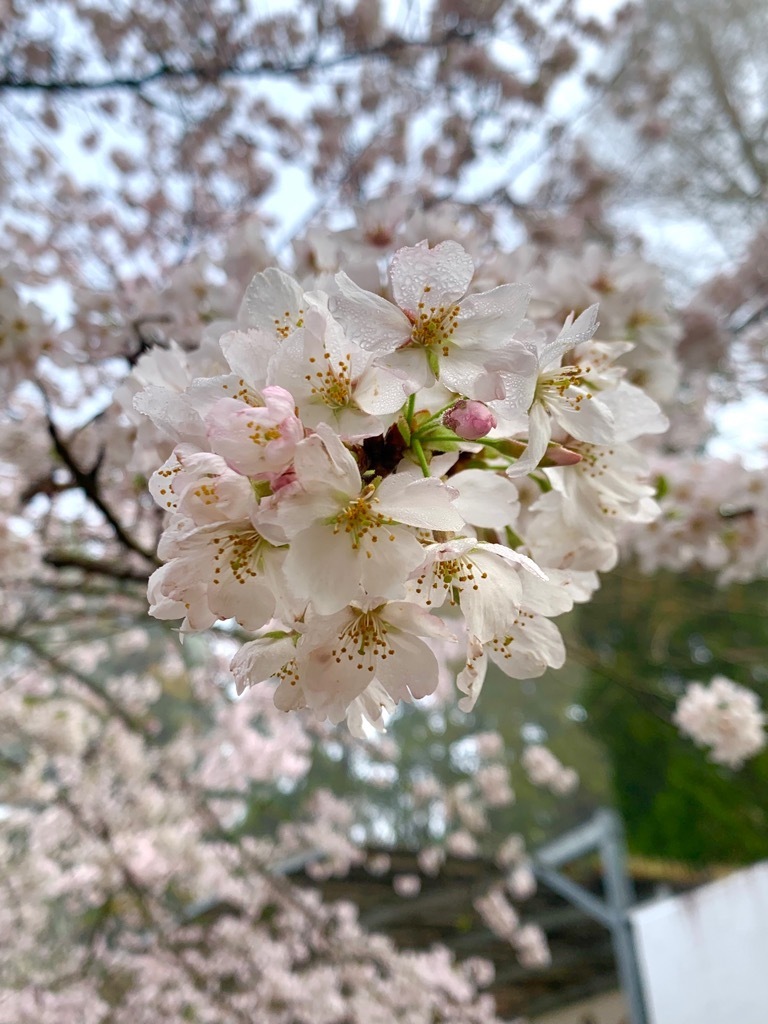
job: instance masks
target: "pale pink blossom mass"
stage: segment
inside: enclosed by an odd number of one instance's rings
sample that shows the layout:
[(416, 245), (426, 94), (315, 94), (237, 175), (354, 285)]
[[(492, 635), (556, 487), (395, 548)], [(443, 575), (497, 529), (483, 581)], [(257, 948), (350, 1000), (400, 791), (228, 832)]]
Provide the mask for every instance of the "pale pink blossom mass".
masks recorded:
[[(42, 0), (2, 4), (0, 234), (0, 1024), (499, 1024), (524, 1008), (526, 984), (509, 986), (509, 960), (539, 971), (548, 961), (547, 940), (517, 904), (533, 894), (537, 878), (522, 833), (532, 784), (566, 800), (570, 825), (591, 794), (574, 799), (575, 768), (590, 768), (561, 719), (558, 679), (533, 680), (562, 666), (583, 625), (598, 671), (618, 671), (602, 611), (557, 618), (592, 600), (603, 572), (625, 562), (622, 595), (645, 589), (636, 574), (690, 571), (729, 586), (768, 576), (768, 488), (765, 451), (768, 234), (743, 141), (761, 138), (760, 104), (744, 104), (744, 81), (766, 84), (760, 31), (746, 61), (735, 48), (757, 5), (708, 4), (713, 56), (694, 73), (678, 60), (690, 21), (664, 5)], [(665, 628), (653, 636), (654, 706), (681, 731), (690, 763), (711, 759), (708, 776), (730, 786), (729, 774), (766, 749), (762, 649), (747, 640), (748, 617), (735, 617), (726, 655), (691, 635), (691, 658), (736, 676), (683, 686)], [(721, 274), (703, 249), (688, 266), (654, 228), (683, 181), (686, 215), (726, 228), (716, 247), (730, 264)], [(453, 929), (495, 958), (460, 960), (461, 941), (412, 950), (396, 917), (425, 922), (448, 891)], [(609, 117), (644, 159), (606, 172), (590, 152)], [(720, 611), (727, 627), (743, 592), (734, 585)], [(566, 706), (565, 719), (595, 718), (592, 704)], [(643, 251), (661, 252), (669, 282)]]
[[(278, 682), (274, 700), (283, 711), (308, 708), (321, 718), (380, 728), (397, 702), (430, 695), (438, 688), (439, 665), (427, 641), (454, 642), (462, 707), (470, 710), (481, 691), (489, 659), (513, 679), (535, 676), (564, 663), (564, 646), (552, 618), (587, 600), (598, 583), (594, 571), (616, 559), (618, 525), (654, 514), (632, 440), (663, 429), (666, 421), (654, 401), (624, 379), (625, 371), (613, 363), (630, 346), (595, 342), (596, 308), (571, 318), (553, 339), (525, 319), (529, 288), (505, 283), (486, 291), (473, 291), (474, 260), (459, 242), (421, 243), (395, 251), (390, 266), (391, 295), (366, 292), (342, 272), (309, 288), (274, 267), (256, 275), (246, 291), (236, 330), (223, 332), (219, 368), (181, 388), (149, 382), (133, 401), (176, 441), (176, 449), (152, 478), (151, 492), (169, 518), (158, 550), (164, 563), (149, 583), (153, 615), (183, 618), (186, 632), (232, 617), (254, 634), (232, 663), (240, 690), (270, 678)], [(566, 518), (574, 524), (580, 546), (578, 558), (552, 547), (548, 534)], [(516, 479), (538, 469), (542, 496), (522, 510)], [(501, 804), (513, 798), (506, 782), (487, 778), (488, 796)]]
[(679, 701), (673, 718), (680, 730), (701, 746), (709, 747), (711, 760), (735, 769), (741, 767), (744, 761), (760, 752), (768, 741), (765, 727), (768, 720), (755, 693), (723, 676), (713, 676), (708, 686), (695, 682), (688, 684), (686, 691)]

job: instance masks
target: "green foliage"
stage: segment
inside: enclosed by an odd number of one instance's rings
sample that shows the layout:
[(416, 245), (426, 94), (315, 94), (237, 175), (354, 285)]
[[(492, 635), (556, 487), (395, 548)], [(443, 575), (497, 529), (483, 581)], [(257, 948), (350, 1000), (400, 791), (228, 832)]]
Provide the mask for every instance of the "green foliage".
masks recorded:
[(608, 751), (615, 799), (624, 818), (632, 852), (696, 864), (746, 863), (768, 856), (768, 751), (735, 772), (712, 763), (704, 751), (679, 735), (671, 720), (677, 698), (690, 680), (708, 681), (719, 673), (756, 690), (768, 705), (768, 619), (768, 583), (761, 581), (724, 590), (704, 576), (661, 574), (651, 578), (638, 577), (631, 570), (607, 577), (594, 602), (577, 613), (578, 642), (573, 654), (591, 670), (581, 699), (588, 712), (587, 727)]

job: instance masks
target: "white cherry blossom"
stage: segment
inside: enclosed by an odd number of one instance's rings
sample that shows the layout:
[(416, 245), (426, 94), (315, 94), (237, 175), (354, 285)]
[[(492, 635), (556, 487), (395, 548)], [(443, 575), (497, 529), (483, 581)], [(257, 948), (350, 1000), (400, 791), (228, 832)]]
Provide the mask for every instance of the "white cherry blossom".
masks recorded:
[(0, 265), (0, 386), (9, 391), (32, 371), (39, 356), (52, 348), (53, 325), (49, 323), (40, 307), (34, 303), (23, 301), (15, 286), (19, 271), (12, 265)]
[(472, 259), (459, 243), (447, 241), (430, 248), (425, 240), (417, 245), (400, 249), (393, 259), (390, 273), (395, 304), (360, 288), (343, 272), (336, 277), (339, 294), (333, 306), (334, 312), (353, 340), (378, 356), (380, 364), (402, 374), (410, 392), (429, 385), (436, 379), (453, 392), (473, 399), (498, 390), (485, 366), (491, 351), (497, 352), (509, 372), (525, 373), (534, 370), (534, 361), (513, 335), (522, 324), (528, 299), (528, 289), (515, 285), (503, 285), (488, 292), (467, 295), (475, 268)]
[(520, 508), (518, 494), (515, 484), (503, 474), (481, 469), (467, 469), (450, 477), (451, 484), (458, 492), (458, 496), (454, 501), (454, 505), (467, 522), (475, 527), (483, 527), (503, 531), (505, 527), (514, 525), (517, 520)]
[(303, 421), (307, 427), (314, 428), (321, 422), (332, 424), (341, 436), (348, 439), (359, 438), (384, 433), (394, 416), (402, 407), (406, 397), (402, 381), (386, 370), (374, 364), (373, 355), (365, 351), (348, 338), (340, 324), (331, 317), (327, 310), (318, 307), (309, 310), (304, 318), (305, 326), (294, 331), (281, 346), (275, 359), (273, 377), (275, 382), (290, 390)]
[(502, 627), (486, 642), (468, 630), (466, 664), (457, 677), (457, 688), (467, 695), (458, 702), (461, 710), (471, 710), (480, 694), (485, 678), (489, 658), (509, 677), (515, 679), (535, 678), (543, 674), (547, 668), (560, 668), (565, 662), (565, 649), (560, 632), (550, 619), (571, 609), (574, 603), (588, 600), (597, 585), (597, 578), (591, 573), (572, 574), (564, 571), (548, 570), (546, 575), (540, 571), (520, 573), (521, 595), (517, 611), (502, 623)]
[[(529, 472), (539, 464), (552, 437), (553, 427), (557, 427), (567, 436), (593, 444), (606, 445), (632, 440), (643, 433), (661, 432), (669, 425), (656, 403), (637, 388), (623, 381), (625, 370), (613, 366), (613, 360), (632, 347), (627, 344), (606, 345), (590, 341), (598, 326), (596, 305), (586, 310), (575, 320), (570, 316), (554, 342), (526, 342), (538, 359), (538, 375), (532, 379), (507, 378), (508, 386), (504, 399), (492, 403), (493, 408), (509, 421), (512, 430), (522, 415), (527, 417), (528, 444), (522, 456), (508, 471), (513, 477)], [(562, 367), (562, 358), (571, 352), (571, 363)]]
[(438, 662), (432, 650), (421, 637), (451, 638), (451, 631), (443, 622), (410, 602), (395, 601), (381, 604), (351, 605), (331, 616), (310, 616), (298, 651), (304, 697), (309, 707), (335, 721), (342, 720), (352, 699), (359, 697), (375, 679), (395, 702), (425, 696), (435, 690), (438, 680)]
[[(202, 447), (205, 443), (205, 428), (200, 406), (190, 391), (195, 379), (217, 379), (228, 370), (218, 344), (203, 343), (199, 349), (188, 354), (172, 341), (168, 349), (155, 348), (141, 356), (132, 374), (116, 392), (116, 399), (139, 429), (134, 459), (140, 465), (146, 457), (146, 449), (157, 458), (158, 432), (177, 442), (190, 442)], [(225, 396), (228, 391), (222, 390), (219, 395)]]
[(254, 493), (247, 480), (232, 470), (220, 456), (197, 450), (193, 444), (178, 445), (163, 465), (155, 471), (149, 482), (149, 490), (159, 507), (187, 518), (198, 526), (227, 519), (246, 519), (255, 508)]
[(353, 456), (326, 424), (319, 424), (316, 433), (297, 445), (294, 467), (298, 486), (289, 488), (259, 520), (264, 530), (273, 525), (291, 541), (284, 569), (288, 583), (298, 598), (311, 599), (316, 611), (326, 614), (334, 613), (365, 594), (371, 597), (402, 598), (406, 579), (423, 561), (423, 549), (416, 530), (457, 531), (464, 521), (452, 505), (454, 490), (437, 479), (414, 479), (396, 474), (366, 483)]
[(584, 385), (582, 367), (560, 365), (564, 353), (592, 336), (597, 326), (597, 306), (592, 306), (575, 321), (570, 317), (554, 341), (528, 342), (527, 346), (537, 361), (537, 371), (528, 378), (507, 377), (505, 397), (491, 404), (499, 416), (511, 422), (512, 428), (518, 423), (528, 432), (528, 443), (525, 453), (509, 470), (510, 475), (521, 475), (534, 469), (542, 459), (552, 435), (552, 419), (574, 436), (583, 438), (586, 431), (588, 439), (598, 443), (610, 443), (613, 438), (613, 418), (610, 412), (594, 402), (592, 393)]
[(254, 527), (252, 518), (257, 508), (255, 496), (247, 479), (231, 470), (220, 456), (194, 450), (191, 446), (179, 446), (153, 477), (150, 486), (154, 499), (173, 516), (158, 546), (158, 555), (166, 564), (157, 569), (150, 579), (149, 590), (152, 613), (161, 618), (184, 617), (184, 630), (208, 629), (217, 619), (236, 618), (245, 628), (258, 629), (271, 619), (277, 607), (282, 607), (284, 588), (281, 572), (284, 553), (264, 539)]
[(467, 695), (459, 701), (459, 707), (466, 712), (472, 710), (481, 692), (487, 670), (489, 657), (508, 677), (515, 679), (526, 679), (539, 677), (549, 668), (561, 668), (565, 661), (565, 649), (560, 632), (549, 619), (531, 612), (521, 610), (507, 625), (504, 631), (486, 643), (481, 642), (479, 638), (470, 636), (467, 648), (466, 664), (457, 677), (457, 688)]
[(193, 630), (207, 629), (216, 621), (234, 618), (247, 629), (255, 630), (264, 626), (274, 615), (284, 588), (280, 571), (284, 553), (263, 538), (249, 520), (221, 522), (198, 527), (181, 518), (174, 530), (165, 533), (157, 553), (166, 563), (150, 578), (150, 592), (155, 600), (152, 611), (163, 606), (160, 597), (182, 604), (186, 612), (186, 628)]
[(296, 329), (302, 327), (309, 303), (304, 291), (295, 279), (278, 268), (271, 267), (254, 276), (249, 284), (239, 310), (238, 321), (240, 326), (250, 330), (254, 329), (270, 336), (278, 343), (284, 340)]
[(294, 397), (282, 387), (273, 386), (264, 388), (259, 397), (264, 404), (257, 406), (232, 398), (222, 398), (211, 407), (205, 418), (208, 443), (213, 451), (222, 456), (231, 467), (246, 476), (257, 478), (282, 474), (291, 464), (296, 446), (304, 436), (304, 426), (295, 413)]
[(285, 711), (308, 707), (321, 718), (342, 721), (350, 709), (360, 728), (363, 718), (374, 722), (381, 717), (376, 708), (390, 710), (399, 700), (409, 700), (432, 693), (437, 686), (439, 665), (432, 650), (421, 637), (451, 638), (452, 634), (443, 622), (417, 605), (403, 601), (349, 605), (330, 616), (310, 614), (298, 632), (273, 634), (245, 644), (233, 659), (232, 669), (240, 690), (270, 678), (279, 680), (274, 703)]
[(513, 621), (520, 608), (523, 592), (522, 573), (529, 573), (546, 580), (546, 576), (532, 560), (500, 544), (487, 543), (467, 538), (455, 538), (425, 547), (426, 563), (409, 583), (408, 592), (414, 600), (436, 609), (447, 601), (452, 605), (459, 604), (470, 634), (484, 643), (503, 632), (508, 622)]

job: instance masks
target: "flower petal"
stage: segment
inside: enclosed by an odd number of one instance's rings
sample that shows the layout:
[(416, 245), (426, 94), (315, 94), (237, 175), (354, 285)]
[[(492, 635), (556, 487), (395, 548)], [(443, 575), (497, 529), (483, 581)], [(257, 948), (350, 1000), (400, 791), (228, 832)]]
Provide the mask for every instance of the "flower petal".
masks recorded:
[(452, 306), (466, 294), (474, 274), (474, 264), (472, 258), (460, 244), (454, 241), (443, 241), (431, 249), (425, 240), (412, 247), (402, 247), (395, 255), (391, 264), (390, 273), (395, 301), (400, 308), (414, 316), (418, 315), (420, 302), (424, 302), (428, 310), (432, 306), (439, 308)]

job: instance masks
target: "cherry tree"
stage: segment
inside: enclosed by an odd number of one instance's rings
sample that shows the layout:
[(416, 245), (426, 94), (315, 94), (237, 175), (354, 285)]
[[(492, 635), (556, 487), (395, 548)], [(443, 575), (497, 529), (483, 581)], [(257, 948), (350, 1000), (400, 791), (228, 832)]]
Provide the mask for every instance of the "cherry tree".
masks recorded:
[(560, 83), (584, 76), (580, 47), (609, 38), (613, 25), (580, 15), (571, 3), (553, 3), (545, 10), (497, 2), (414, 4), (288, 2), (275, 12), (244, 0), (221, 0), (205, 6), (142, 2), (123, 9), (87, 3), (5, 4), (1, 83), (7, 163), (4, 202), (16, 212), (4, 228), (13, 247), (36, 251), (50, 276), (53, 261), (65, 261), (71, 283), (75, 264), (90, 281), (123, 282), (128, 259), (136, 272), (149, 275), (194, 252), (218, 230), (255, 211), (270, 221), (276, 183), (290, 195), (313, 188), (317, 198), (303, 214), (352, 198), (362, 201), (389, 188), (398, 195), (451, 196), (472, 165), (495, 153), (501, 168), (510, 138), (537, 137), (543, 120), (553, 132), (560, 123), (549, 102)]
[[(752, 579), (768, 565), (768, 494), (762, 472), (702, 454), (714, 398), (740, 393), (764, 316), (744, 267), (725, 272), (675, 309), (658, 270), (615, 236), (610, 181), (574, 131), (578, 111), (561, 112), (563, 90), (595, 103), (607, 85), (598, 57), (631, 26), (628, 10), (603, 23), (567, 4), (445, 3), (431, 5), (300, 4), (268, 14), (248, 2), (189, 5), (6, 4), (0, 87), (4, 112), (3, 239), (12, 258), (0, 268), (0, 571), (6, 668), (0, 724), (3, 933), (20, 939), (4, 951), (0, 1021), (184, 1021), (495, 1021), (488, 961), (455, 962), (445, 946), (410, 954), (363, 928), (350, 904), (329, 903), (288, 877), (296, 865), (317, 881), (357, 865), (387, 873), (385, 814), (377, 795), (392, 787), (411, 818), (420, 874), (394, 876), (395, 892), (410, 899), (448, 856), (494, 858), (500, 874), (474, 902), (478, 916), (530, 966), (546, 961), (545, 937), (511, 905), (532, 890), (523, 839), (493, 832), (494, 815), (514, 801), (508, 760), (552, 793), (572, 793), (577, 775), (538, 742), (516, 751), (498, 732), (467, 733), (473, 760), (451, 786), (422, 764), (412, 772), (395, 742), (403, 704), (481, 707), (483, 684), (512, 686), (563, 665), (567, 652), (555, 619), (593, 596), (601, 574), (631, 556), (646, 570), (704, 565), (727, 581)], [(734, 766), (765, 745), (764, 717), (755, 697), (728, 679), (689, 689), (674, 716), (682, 731)], [(364, 792), (345, 796), (312, 782), (319, 758), (340, 747)], [(518, 176), (551, 147), (564, 156), (561, 171), (525, 188)]]

